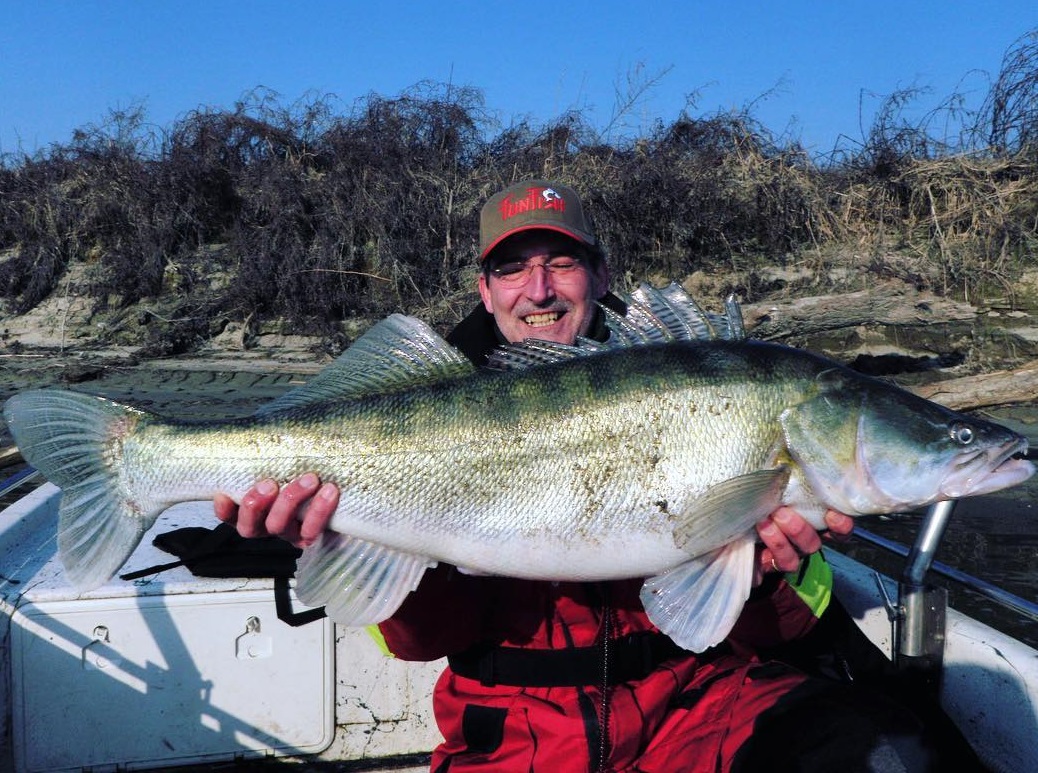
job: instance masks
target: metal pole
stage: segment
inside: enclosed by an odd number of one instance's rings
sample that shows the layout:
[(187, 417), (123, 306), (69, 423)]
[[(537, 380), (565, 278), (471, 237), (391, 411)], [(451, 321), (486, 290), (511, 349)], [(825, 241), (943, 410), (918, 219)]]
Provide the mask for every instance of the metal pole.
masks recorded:
[(910, 553), (902, 578), (903, 582), (910, 584), (922, 584), (928, 571), (933, 563), (939, 543), (943, 536), (955, 504), (954, 500), (936, 502), (929, 509)]
[(947, 602), (947, 590), (925, 584), (925, 577), (932, 564), (954, 506), (954, 501), (937, 502), (929, 508), (915, 543), (910, 551), (899, 587), (899, 611), (896, 635), (896, 664), (901, 671), (910, 673), (923, 683), (936, 690), (939, 686), (940, 672), (943, 659)]

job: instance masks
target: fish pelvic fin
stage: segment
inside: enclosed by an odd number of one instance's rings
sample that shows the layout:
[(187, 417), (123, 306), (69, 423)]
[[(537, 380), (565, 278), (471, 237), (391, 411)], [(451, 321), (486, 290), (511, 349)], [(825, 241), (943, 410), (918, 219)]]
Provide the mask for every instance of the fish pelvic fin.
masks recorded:
[(337, 623), (353, 626), (365, 626), (380, 622), (390, 617), (417, 586), (426, 569), (436, 566), (436, 560), (407, 553), (326, 530), (319, 541), (305, 549), (297, 565), (296, 592), (302, 602), (310, 606), (324, 606), (328, 617)]
[(722, 641), (734, 625), (751, 590), (756, 537), (753, 526), (779, 507), (792, 470), (784, 465), (772, 469), (758, 470), (723, 481), (687, 502), (674, 527), (674, 542), (694, 558), (644, 582), (640, 596), (649, 619), (683, 649), (700, 652)]
[(721, 642), (730, 632), (741, 612), (752, 586), (755, 540), (752, 535), (746, 535), (711, 553), (701, 556), (645, 581), (639, 595), (649, 619), (681, 648), (694, 652), (701, 652)]
[(120, 479), (119, 470), (111, 460), (116, 455), (111, 451), (119, 446), (144, 414), (140, 411), (99, 397), (61, 390), (32, 390), (11, 397), (4, 406), (4, 417), (24, 458), (50, 481), (63, 489), (59, 512), (58, 545), (60, 558), (70, 581), (81, 591), (96, 588), (112, 577), (138, 545), (144, 534), (156, 520), (161, 508), (144, 504), (134, 499)]

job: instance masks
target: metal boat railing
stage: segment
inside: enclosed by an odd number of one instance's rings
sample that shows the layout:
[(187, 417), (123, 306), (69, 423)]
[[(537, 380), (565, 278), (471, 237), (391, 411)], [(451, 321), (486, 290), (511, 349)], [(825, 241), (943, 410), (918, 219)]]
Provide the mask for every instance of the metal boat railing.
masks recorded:
[[(929, 568), (936, 574), (954, 581), (1000, 605), (1034, 621), (1038, 622), (1038, 605), (986, 581), (938, 561), (934, 560)], [(854, 536), (875, 546), (906, 559), (910, 557), (911, 549), (902, 544), (871, 532), (861, 527), (855, 527)], [(917, 570), (919, 559), (917, 555), (913, 560)], [(912, 564), (906, 567), (906, 574), (910, 571)]]
[(29, 467), (18, 472), (1, 481), (0, 482), (0, 498), (1, 498), (43, 477), (36, 469)]

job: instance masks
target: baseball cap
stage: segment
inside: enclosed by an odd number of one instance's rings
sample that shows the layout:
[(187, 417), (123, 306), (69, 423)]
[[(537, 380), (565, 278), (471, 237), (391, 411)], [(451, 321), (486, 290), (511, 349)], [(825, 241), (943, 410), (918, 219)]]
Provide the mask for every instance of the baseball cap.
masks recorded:
[(511, 185), (490, 198), (482, 208), (480, 219), (480, 261), (484, 261), (492, 250), (508, 237), (527, 230), (546, 229), (562, 233), (592, 247), (597, 242), (590, 224), (585, 217), (581, 202), (574, 190), (567, 186), (542, 180), (530, 180)]

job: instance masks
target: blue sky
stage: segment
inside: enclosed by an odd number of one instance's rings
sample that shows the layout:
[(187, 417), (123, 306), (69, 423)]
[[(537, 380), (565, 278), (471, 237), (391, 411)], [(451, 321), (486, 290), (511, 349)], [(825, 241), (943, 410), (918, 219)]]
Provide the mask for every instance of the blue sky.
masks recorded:
[(624, 130), (635, 133), (656, 121), (672, 122), (695, 95), (695, 116), (752, 105), (752, 114), (776, 136), (799, 138), (812, 152), (826, 153), (842, 136), (860, 140), (882, 95), (914, 87), (928, 90), (917, 102), (920, 115), (958, 92), (971, 107), (979, 107), (1006, 51), (1021, 36), (1038, 28), (1036, 0), (855, 2), (656, 0), (652, 2), (443, 2), (210, 0), (64, 0), (0, 0), (0, 153), (30, 152), (69, 140), (74, 128), (103, 122), (110, 111), (142, 104), (150, 122), (164, 128), (198, 107), (228, 108), (257, 86), (275, 91), (284, 106), (312, 94), (330, 95), (345, 113), (356, 99), (372, 92), (392, 98), (425, 79), (475, 87), (484, 92), (487, 108), (504, 126), (522, 117), (539, 123), (578, 108), (600, 129), (608, 125), (630, 74), (638, 83), (660, 77), (625, 118)]

